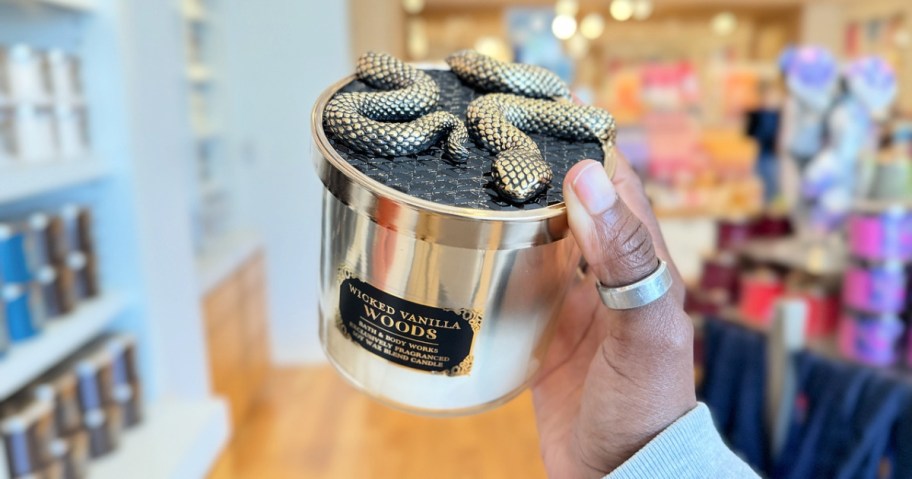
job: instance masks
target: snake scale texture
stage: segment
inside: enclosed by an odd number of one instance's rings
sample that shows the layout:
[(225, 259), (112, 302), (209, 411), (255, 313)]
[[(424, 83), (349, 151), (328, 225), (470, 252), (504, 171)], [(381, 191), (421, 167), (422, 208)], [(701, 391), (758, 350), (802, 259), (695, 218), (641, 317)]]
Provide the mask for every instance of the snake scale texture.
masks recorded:
[(447, 136), (446, 151), (448, 156), (457, 160), (464, 159), (470, 154), (465, 146), (468, 136), (465, 126), (459, 118), (448, 112), (430, 112), (436, 107), (440, 95), (438, 86), (428, 74), (387, 54), (370, 52), (361, 56), (357, 62), (356, 77), (374, 88), (388, 91), (372, 92), (338, 93), (327, 103), (324, 113), (324, 123), (328, 130), (342, 140), (350, 147), (363, 153), (384, 156), (401, 156), (420, 153), (437, 143), (442, 137)]
[(615, 140), (615, 124), (612, 116), (599, 108), (569, 102), (569, 88), (557, 75), (543, 68), (531, 65), (504, 63), (470, 50), (464, 50), (448, 56), (447, 63), (460, 80), (476, 89), (492, 93), (478, 97), (469, 105), (467, 113), (468, 130), (455, 115), (444, 112), (429, 113), (439, 101), (439, 91), (436, 84), (427, 74), (385, 54), (367, 53), (359, 59), (356, 77), (374, 87), (386, 91), (365, 93), (339, 93), (327, 105), (323, 120), (330, 131), (352, 148), (367, 153), (389, 156), (413, 154), (425, 150), (447, 135), (446, 155), (457, 161), (469, 156), (464, 144), (470, 132), (477, 142), (495, 155), (491, 170), (494, 187), (503, 198), (515, 203), (527, 202), (547, 188), (553, 177), (550, 165), (545, 161), (537, 145), (525, 132), (548, 134), (571, 140), (597, 141), (602, 145), (606, 162), (612, 153)]

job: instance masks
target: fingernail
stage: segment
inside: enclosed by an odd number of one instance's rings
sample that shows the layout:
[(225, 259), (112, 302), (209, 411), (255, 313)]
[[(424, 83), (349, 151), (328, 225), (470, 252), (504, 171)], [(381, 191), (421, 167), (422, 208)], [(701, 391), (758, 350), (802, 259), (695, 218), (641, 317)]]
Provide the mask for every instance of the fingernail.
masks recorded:
[(613, 206), (616, 200), (616, 191), (610, 179), (601, 164), (597, 162), (592, 162), (581, 170), (574, 180), (572, 185), (574, 192), (590, 215), (596, 215), (604, 212)]

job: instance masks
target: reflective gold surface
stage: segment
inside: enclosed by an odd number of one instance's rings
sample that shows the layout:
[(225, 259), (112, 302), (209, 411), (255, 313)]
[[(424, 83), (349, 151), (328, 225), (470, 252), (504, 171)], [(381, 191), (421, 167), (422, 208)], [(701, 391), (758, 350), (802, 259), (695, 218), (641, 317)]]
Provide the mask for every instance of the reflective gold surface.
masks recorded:
[[(434, 414), (456, 414), (476, 411), (482, 406), (492, 406), (522, 389), (535, 372), (545, 347), (551, 316), (560, 304), (578, 262), (579, 252), (571, 237), (541, 245), (509, 249), (464, 248), (417, 237), (410, 232), (400, 232), (386, 226), (386, 214), (395, 215), (397, 209), (380, 206), (376, 212), (377, 221), (349, 207), (326, 190), (323, 208), (320, 311), (321, 317), (321, 340), (330, 359), (350, 381), (370, 394), (396, 406)], [(365, 350), (339, 333), (334, 321), (339, 313), (340, 282), (337, 271), (343, 265), (364, 281), (389, 294), (420, 304), (440, 308), (477, 310), (482, 313), (482, 325), (474, 344), (474, 364), (470, 375), (456, 377), (435, 375), (394, 364)], [(496, 225), (492, 225), (491, 245), (501, 244)]]

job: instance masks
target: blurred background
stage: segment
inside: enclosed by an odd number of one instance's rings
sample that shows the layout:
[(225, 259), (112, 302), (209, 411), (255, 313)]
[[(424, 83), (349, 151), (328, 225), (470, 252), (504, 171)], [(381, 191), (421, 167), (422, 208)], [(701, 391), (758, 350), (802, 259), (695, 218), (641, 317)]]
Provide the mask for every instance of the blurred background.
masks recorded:
[(227, 0), (4, 0), (0, 2), (0, 291), (0, 478), (53, 478), (544, 477), (529, 394), (487, 414), (455, 419), (421, 418), (389, 409), (354, 391), (327, 365), (316, 333), (321, 183), (313, 172), (310, 111), (320, 92), (352, 72), (355, 58), (375, 49), (430, 66), (457, 49), (472, 48), (501, 60), (540, 64), (562, 75), (580, 99), (611, 111), (619, 121), (618, 146), (641, 175), (690, 292), (687, 307), (697, 326), (697, 386), (728, 442), (759, 471), (770, 477), (912, 477), (912, 347), (907, 333), (912, 232), (909, 173), (912, 108), (912, 7), (908, 0)]

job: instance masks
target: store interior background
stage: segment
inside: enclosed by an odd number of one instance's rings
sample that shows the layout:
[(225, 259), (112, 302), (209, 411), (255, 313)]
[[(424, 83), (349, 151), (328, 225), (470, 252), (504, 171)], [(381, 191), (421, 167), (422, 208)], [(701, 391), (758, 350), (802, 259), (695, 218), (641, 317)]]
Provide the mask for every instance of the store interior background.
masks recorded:
[[(24, 44), (33, 55), (56, 50), (78, 60), (81, 91), (66, 97), (57, 92), (19, 94), (0, 81), (0, 222), (19, 224), (36, 212), (57, 212), (69, 202), (85, 206), (92, 212), (93, 257), (99, 269), (100, 291), (20, 340), (0, 343), (0, 402), (19, 401), (52, 368), (76, 354), (103, 332), (125, 332), (135, 340), (138, 365), (133, 389), (143, 404), (143, 422), (124, 431), (120, 444), (89, 463), (88, 477), (198, 478), (389, 477), (449, 477), (544, 477), (528, 393), (495, 411), (467, 418), (431, 419), (393, 411), (354, 391), (327, 366), (318, 338), (317, 283), (322, 186), (312, 167), (311, 108), (322, 90), (353, 71), (353, 61), (365, 50), (380, 50), (414, 62), (435, 62), (457, 49), (474, 48), (506, 61), (521, 55), (565, 74), (578, 97), (612, 111), (620, 122), (619, 145), (643, 173), (674, 256), (688, 282), (699, 283), (704, 259), (715, 251), (718, 221), (783, 210), (782, 202), (764, 203), (761, 179), (754, 172), (756, 148), (744, 134), (744, 112), (762, 103), (761, 84), (771, 84), (782, 91), (777, 61), (789, 45), (818, 45), (842, 60), (878, 54), (895, 69), (900, 87), (893, 111), (898, 119), (912, 113), (912, 46), (912, 3), (907, 0), (303, 0), (4, 0), (0, 4), (0, 68), (11, 68)], [(678, 122), (684, 116), (723, 152), (697, 164), (664, 151), (668, 165), (649, 169), (650, 156), (637, 149), (645, 121), (661, 121), (664, 113)], [(75, 111), (83, 142), (63, 152), (28, 150), (39, 133), (22, 133), (16, 126), (23, 116), (61, 115)]]

